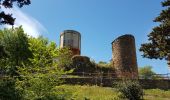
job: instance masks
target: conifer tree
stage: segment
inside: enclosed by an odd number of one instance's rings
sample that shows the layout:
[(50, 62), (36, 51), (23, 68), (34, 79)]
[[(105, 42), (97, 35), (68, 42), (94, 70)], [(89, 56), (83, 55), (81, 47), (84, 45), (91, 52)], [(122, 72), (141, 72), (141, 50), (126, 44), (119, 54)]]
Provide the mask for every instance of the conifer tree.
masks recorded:
[(165, 9), (161, 11), (160, 15), (154, 19), (154, 22), (156, 22), (160, 23), (159, 26), (157, 26), (153, 28), (151, 33), (148, 36), (148, 41), (150, 42), (142, 44), (140, 50), (141, 52), (142, 50), (143, 54), (142, 56), (147, 58), (154, 59), (165, 59), (169, 61), (168, 65), (169, 64), (170, 66), (170, 0), (166, 0), (162, 2), (162, 6), (166, 8)]

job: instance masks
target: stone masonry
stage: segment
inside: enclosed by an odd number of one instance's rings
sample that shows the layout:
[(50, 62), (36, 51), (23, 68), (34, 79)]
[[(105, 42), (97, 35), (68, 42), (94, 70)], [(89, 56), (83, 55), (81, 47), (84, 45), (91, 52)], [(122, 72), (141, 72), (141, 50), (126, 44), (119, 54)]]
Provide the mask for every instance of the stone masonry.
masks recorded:
[(134, 36), (127, 34), (122, 36), (121, 36), (116, 39), (112, 42), (112, 55), (113, 65), (116, 71), (116, 74), (118, 78), (130, 78), (134, 79), (138, 78), (138, 71), (137, 64), (136, 53), (135, 40)]

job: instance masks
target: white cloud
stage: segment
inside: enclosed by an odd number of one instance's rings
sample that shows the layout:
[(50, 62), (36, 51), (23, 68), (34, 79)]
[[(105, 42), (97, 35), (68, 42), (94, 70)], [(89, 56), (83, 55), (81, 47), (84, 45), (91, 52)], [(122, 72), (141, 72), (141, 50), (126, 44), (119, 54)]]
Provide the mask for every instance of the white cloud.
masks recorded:
[[(22, 25), (23, 28), (25, 32), (29, 35), (34, 36), (32, 37), (37, 37), (41, 34), (44, 33), (48, 33), (46, 29), (39, 21), (25, 13), (20, 10), (19, 8), (15, 7), (11, 9), (4, 9), (2, 8), (5, 13), (12, 13), (14, 18), (16, 18), (14, 27), (17, 27)], [(3, 27), (10, 28), (12, 27), (8, 25), (6, 25)]]

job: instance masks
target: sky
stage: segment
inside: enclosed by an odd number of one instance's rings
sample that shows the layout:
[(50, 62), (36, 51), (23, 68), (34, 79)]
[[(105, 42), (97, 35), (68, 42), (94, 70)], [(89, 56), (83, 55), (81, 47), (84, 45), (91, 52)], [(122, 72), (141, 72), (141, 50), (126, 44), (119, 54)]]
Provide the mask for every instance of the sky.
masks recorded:
[[(161, 74), (170, 73), (170, 70), (168, 70), (167, 62), (164, 60), (153, 60), (141, 57), (142, 53), (138, 51), (142, 43), (147, 43), (147, 35), (151, 32), (153, 27), (159, 25), (159, 23), (152, 22), (154, 18), (159, 15), (159, 14), (163, 8), (160, 3), (160, 2), (164, 0), (31, 0), (31, 5), (23, 7), (22, 9), (15, 7), (12, 9), (4, 10), (7, 12), (12, 12), (14, 17), (16, 18), (15, 26), (23, 25), (25, 32), (32, 36), (37, 37), (41, 35), (47, 38), (52, 41), (55, 41), (59, 45), (59, 36), (62, 31), (68, 29), (75, 30), (81, 33), (82, 40), (81, 41), (81, 55), (87, 56), (96, 61), (96, 62), (103, 61), (109, 62), (112, 57), (112, 49), (111, 42), (118, 37), (125, 34), (131, 34), (135, 36), (136, 42), (136, 49), (138, 66), (141, 67), (148, 66), (152, 66), (155, 72)], [(12, 27), (10, 26), (4, 26), (7, 27)]]

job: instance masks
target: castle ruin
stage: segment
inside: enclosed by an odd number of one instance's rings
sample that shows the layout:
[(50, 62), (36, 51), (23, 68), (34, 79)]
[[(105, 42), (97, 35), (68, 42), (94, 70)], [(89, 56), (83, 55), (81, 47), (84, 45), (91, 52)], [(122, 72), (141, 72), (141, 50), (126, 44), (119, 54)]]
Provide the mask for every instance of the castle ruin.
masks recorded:
[[(121, 36), (116, 39), (112, 42), (112, 54), (113, 68), (110, 68), (110, 72), (114, 72), (115, 73), (113, 77), (122, 78), (129, 78), (134, 79), (138, 78), (138, 72), (137, 61), (136, 54), (135, 39), (133, 35), (127, 34), (122, 36)], [(89, 59), (88, 57), (80, 55), (81, 51), (81, 35), (79, 32), (72, 30), (64, 30), (60, 35), (60, 48), (67, 47), (69, 47), (73, 54), (73, 55), (72, 59), (74, 63), (76, 61), (77, 64), (73, 64), (76, 65), (80, 63), (85, 63), (83, 59)], [(86, 70), (88, 74), (88, 72), (92, 72), (94, 71), (88, 71), (95, 68), (83, 66), (83, 72), (85, 71), (86, 73)], [(77, 67), (77, 71), (82, 71), (80, 70), (78, 70), (79, 68), (78, 69)], [(90, 60), (88, 60), (88, 63), (90, 63)], [(95, 70), (94, 72), (96, 72)], [(80, 60), (77, 60), (78, 59)]]
[(126, 35), (121, 36), (116, 39), (112, 42), (112, 55), (113, 65), (115, 69), (116, 74), (118, 78), (138, 78), (138, 72), (137, 61), (136, 54), (135, 39), (133, 35), (126, 34)]

